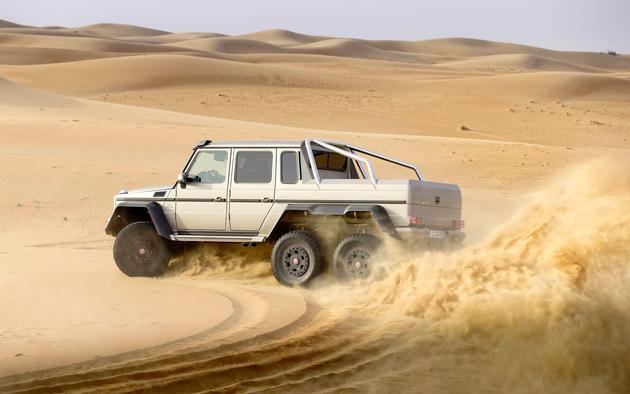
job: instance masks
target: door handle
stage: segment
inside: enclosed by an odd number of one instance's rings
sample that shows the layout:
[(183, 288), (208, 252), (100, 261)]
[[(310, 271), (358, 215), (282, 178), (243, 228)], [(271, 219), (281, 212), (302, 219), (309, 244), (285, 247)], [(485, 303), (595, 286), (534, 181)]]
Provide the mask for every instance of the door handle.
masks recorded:
[(221, 197), (217, 197), (213, 200), (216, 202), (225, 202), (226, 200), (225, 198)]
[(269, 203), (273, 202), (273, 199), (268, 197), (266, 197), (262, 199), (261, 202), (265, 203)]

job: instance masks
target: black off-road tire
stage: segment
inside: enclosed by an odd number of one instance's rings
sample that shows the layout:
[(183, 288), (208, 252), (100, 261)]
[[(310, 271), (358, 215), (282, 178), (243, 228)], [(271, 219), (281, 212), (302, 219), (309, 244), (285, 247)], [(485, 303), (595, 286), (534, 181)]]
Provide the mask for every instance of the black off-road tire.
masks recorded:
[(128, 276), (133, 277), (155, 277), (163, 274), (169, 262), (171, 255), (168, 241), (157, 234), (153, 225), (148, 222), (134, 222), (123, 228), (118, 234), (114, 244), (113, 253), (116, 264), (121, 271)]
[(319, 243), (312, 235), (305, 231), (299, 230), (295, 230), (285, 234), (278, 239), (273, 248), (271, 256), (271, 263), (273, 275), (280, 284), (287, 286), (305, 286), (313, 279), (322, 272), (325, 265), (322, 252)]
[(333, 255), (333, 272), (338, 281), (343, 282), (347, 282), (355, 280), (364, 280), (369, 278), (374, 271), (374, 263), (373, 256), (378, 250), (382, 243), (380, 239), (373, 235), (367, 234), (352, 234), (341, 241), (336, 248)]

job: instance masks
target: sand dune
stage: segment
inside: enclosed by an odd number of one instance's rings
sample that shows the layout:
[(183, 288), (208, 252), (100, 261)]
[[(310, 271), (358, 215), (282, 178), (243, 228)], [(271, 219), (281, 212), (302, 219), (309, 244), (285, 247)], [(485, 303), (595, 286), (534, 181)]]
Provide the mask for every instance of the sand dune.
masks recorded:
[(212, 37), (210, 38), (201, 38), (184, 41), (178, 41), (172, 45), (179, 47), (212, 52), (235, 53), (239, 53), (243, 54), (248, 53), (254, 54), (259, 53), (287, 53), (284, 49), (264, 42), (231, 37)]
[(316, 54), (329, 56), (348, 57), (364, 58), (368, 59), (398, 61), (403, 62), (411, 62), (418, 61), (419, 57), (414, 56), (413, 54), (397, 51), (385, 50), (372, 46), (367, 42), (362, 40), (346, 39), (331, 39), (321, 40), (306, 44), (291, 47), (292, 52)]
[(170, 33), (162, 35), (154, 36), (131, 36), (125, 37), (125, 40), (136, 41), (155, 44), (170, 44), (179, 42), (196, 40), (208, 38), (226, 37), (226, 35), (217, 33), (193, 33)]
[[(316, 36), (275, 29), (229, 37), (215, 33), (172, 33), (130, 25), (99, 24), (76, 28), (28, 28), (5, 21), (0, 33), (9, 34), (39, 36), (81, 37), (92, 39), (69, 43), (62, 40), (34, 39), (29, 43), (27, 38), (5, 37), (4, 42), (14, 41), (15, 45), (37, 45), (46, 48), (78, 49), (111, 52), (154, 52), (173, 51), (167, 45), (179, 43), (182, 47), (204, 51), (242, 54), (277, 53), (296, 53), (344, 57), (350, 57), (403, 62), (425, 62), (434, 63), (463, 61), (458, 67), (476, 67), (489, 68), (493, 64), (521, 69), (536, 70), (582, 71), (593, 72), (597, 71), (586, 67), (609, 70), (622, 70), (630, 67), (630, 58), (626, 56), (611, 56), (593, 53), (556, 51), (522, 45), (463, 38), (450, 38), (415, 41), (371, 40), (362, 40)], [(526, 59), (520, 58), (510, 59), (508, 55), (519, 56), (531, 55)], [(107, 43), (98, 40), (115, 39)]]
[(422, 59), (422, 55), (384, 50), (370, 46), (367, 42), (361, 40), (345, 39), (328, 39), (315, 41), (304, 44), (288, 46), (276, 46), (263, 41), (252, 40), (235, 37), (219, 37), (215, 38), (206, 38), (187, 41), (179, 41), (170, 45), (186, 48), (205, 51), (238, 54), (258, 54), (262, 53), (273, 54), (308, 54), (341, 57), (381, 60), (391, 60), (403, 62), (416, 62)]
[(88, 25), (73, 29), (67, 29), (72, 31), (73, 30), (85, 34), (96, 35), (115, 38), (124, 37), (147, 37), (164, 35), (170, 33), (165, 31), (147, 28), (131, 25), (107, 23), (100, 23), (98, 24)]
[[(337, 87), (348, 86), (348, 81), (339, 80), (333, 70), (321, 72), (314, 77), (304, 69), (193, 56), (167, 54), (163, 55), (133, 56), (105, 58), (106, 54), (102, 52), (91, 52), (100, 59), (73, 62), (66, 59), (67, 63), (6, 68), (5, 74), (22, 82), (57, 91), (81, 94), (198, 85), (237, 85), (246, 84), (276, 86), (311, 87)], [(479, 76), (454, 76), (450, 78), (422, 79), (414, 81), (389, 81), (392, 86), (409, 85), (409, 90), (429, 86), (435, 90), (458, 85), (485, 95), (493, 92), (504, 95), (514, 94), (513, 88), (519, 86), (534, 97), (539, 96), (562, 99), (576, 99), (584, 96), (607, 98), (606, 94), (623, 98), (628, 92), (627, 79), (601, 75), (602, 70), (525, 55), (498, 55), (471, 60), (442, 63), (440, 67), (458, 68), (494, 71), (506, 70), (511, 71), (534, 69), (538, 72), (515, 75)], [(210, 38), (183, 42), (178, 44), (193, 49), (230, 53), (260, 52), (273, 51), (273, 46), (238, 39), (220, 38)], [(376, 58), (373, 48), (356, 41), (343, 40), (331, 42), (326, 41), (301, 47), (300, 53), (311, 51), (333, 57), (336, 50), (344, 57), (359, 57), (366, 53)], [(125, 44), (121, 47), (110, 47), (106, 41), (101, 49), (118, 49), (123, 53), (134, 48), (125, 45), (141, 45), (135, 49), (147, 49), (140, 44)], [(89, 51), (60, 52), (59, 57), (89, 55)], [(367, 84), (359, 76), (354, 81), (358, 88)], [(87, 83), (92, 75), (100, 75), (98, 83)], [(90, 39), (87, 43), (92, 48), (100, 46)], [(382, 57), (392, 57), (390, 52), (382, 51)], [(375, 83), (380, 79), (380, 75), (373, 75)], [(35, 57), (36, 48), (30, 56)]]
[[(530, 55), (540, 58), (545, 58), (561, 62), (611, 70), (622, 69), (627, 69), (630, 64), (630, 58), (626, 56), (613, 56), (597, 53), (561, 51), (551, 50), (518, 44), (495, 42), (483, 40), (463, 38), (445, 38), (415, 41), (366, 41), (370, 45), (380, 49), (392, 51), (428, 54), (454, 59), (469, 60), (499, 55)], [(503, 58), (496, 58), (501, 62)]]
[(441, 63), (440, 65), (445, 67), (475, 69), (479, 69), (491, 71), (501, 70), (502, 71), (534, 71), (538, 70), (551, 71), (563, 71), (592, 72), (594, 73), (605, 72), (605, 70), (587, 66), (560, 61), (549, 58), (526, 54), (509, 54), (505, 55), (496, 55), (482, 56), (458, 61)]
[[(230, 84), (241, 85), (324, 87), (327, 83), (326, 74), (313, 78), (308, 72), (269, 65), (260, 65), (216, 59), (181, 55), (152, 55), (148, 56), (133, 56), (44, 65), (26, 66), (12, 69), (6, 74), (19, 81), (55, 91), (78, 94), (91, 94), (156, 88)], [(330, 78), (329, 84), (337, 84), (335, 78)], [(93, 75), (99, 75), (98, 81), (93, 80)]]
[[(0, 21), (0, 230), (0, 311), (0, 392), (90, 391), (233, 392), (375, 391), (484, 392), (502, 388), (524, 392), (623, 392), (628, 386), (628, 295), (626, 289), (629, 232), (627, 161), (630, 156), (630, 57), (550, 50), (523, 45), (458, 38), (412, 41), (372, 40), (313, 36), (278, 29), (233, 36), (210, 33), (172, 33), (130, 25), (100, 24), (76, 28), (34, 28)], [(173, 183), (195, 142), (201, 139), (302, 139), (308, 136), (342, 140), (419, 164), (428, 179), (456, 183), (462, 187), (468, 244), (460, 251), (445, 253), (392, 249), (382, 263), (390, 275), (377, 284), (342, 287), (323, 280), (307, 291), (280, 288), (269, 274), (269, 245), (190, 248), (174, 259), (166, 278), (140, 280), (123, 277), (111, 259), (112, 239), (102, 231), (119, 189)], [(405, 176), (386, 163), (374, 163), (378, 176)], [(603, 156), (609, 161), (568, 171)]]
[(12, 106), (49, 107), (53, 108), (58, 107), (77, 106), (78, 102), (71, 98), (52, 94), (40, 91), (0, 78), (0, 104)]
[(107, 58), (126, 55), (124, 53), (104, 52), (99, 52), (88, 50), (60, 49), (56, 48), (50, 48), (30, 47), (18, 46), (14, 47), (10, 46), (2, 46), (0, 50), (1, 55), (0, 60), (0, 64), (15, 65), (44, 64), (79, 61), (92, 59)]
[[(310, 128), (343, 129), (347, 130), (509, 140), (532, 143), (575, 144), (584, 146), (594, 143), (607, 145), (628, 144), (620, 134), (595, 135), (593, 128), (610, 127), (626, 131), (623, 120), (615, 115), (628, 99), (628, 78), (579, 66), (580, 72), (550, 71), (545, 69), (576, 68), (571, 65), (524, 55), (497, 55), (485, 60), (489, 69), (467, 66), (454, 62), (436, 65), (401, 62), (388, 62), (327, 55), (281, 54), (260, 54), (226, 53), (221, 60), (218, 53), (203, 52), (207, 57), (176, 54), (157, 54), (106, 58), (51, 64), (0, 67), (0, 74), (17, 82), (62, 94), (80, 95), (118, 103), (172, 110), (202, 115)], [(505, 70), (505, 65), (538, 67), (533, 70)], [(235, 38), (240, 51), (246, 49), (247, 43)], [(510, 128), (500, 126), (517, 122)], [(289, 52), (297, 49), (285, 48)]]
[(463, 94), (473, 97), (490, 96), (513, 98), (518, 94), (530, 97), (544, 98), (548, 100), (577, 100), (581, 99), (602, 100), (614, 100), (627, 101), (630, 97), (630, 81), (625, 79), (607, 75), (572, 72), (546, 71), (542, 71), (534, 73), (520, 73), (513, 75), (498, 75), (483, 77), (477, 77), (432, 81), (423, 81), (419, 83), (439, 91), (459, 90)]
[(464, 38), (445, 38), (438, 39), (415, 41), (370, 41), (371, 45), (384, 49), (423, 53), (461, 58), (498, 55), (520, 54), (531, 55), (547, 58), (569, 63), (573, 63), (593, 67), (607, 69), (627, 69), (630, 64), (630, 56), (610, 56), (605, 54), (584, 52), (557, 51), (522, 45)]
[(0, 28), (19, 28), (24, 26), (15, 23), (0, 19)]
[(374, 46), (385, 47), (403, 48), (408, 51), (434, 54), (448, 56), (466, 57), (518, 53), (535, 54), (546, 50), (539, 48), (516, 44), (489, 41), (485, 40), (466, 38), (443, 38), (439, 39), (433, 39), (407, 42), (385, 41), (376, 42)]
[(444, 60), (441, 56), (385, 50), (371, 46), (367, 41), (350, 39), (328, 39), (318, 40), (304, 44), (285, 46), (273, 45), (267, 42), (234, 37), (212, 37), (183, 41), (171, 42), (171, 46), (175, 46), (185, 48), (211, 52), (217, 52), (235, 54), (269, 54), (316, 55), (351, 58), (394, 61), (401, 62), (422, 62)]
[(244, 34), (234, 36), (239, 38), (264, 42), (275, 46), (286, 47), (319, 41), (328, 37), (315, 36), (302, 34), (286, 30), (278, 29), (271, 29), (252, 33)]
[(16, 33), (46, 35), (73, 36), (118, 38), (127, 37), (148, 37), (172, 34), (165, 31), (140, 27), (131, 25), (102, 23), (74, 28), (69, 28), (58, 26), (34, 27), (21, 25), (3, 20), (0, 20), (0, 28), (4, 29), (3, 31), (9, 33)]
[(100, 52), (147, 53), (178, 51), (178, 49), (169, 46), (140, 43), (101, 38), (84, 37), (54, 36), (54, 37), (42, 35), (3, 33), (0, 30), (0, 45), (7, 46), (37, 47), (44, 48), (67, 49)]
[(7, 34), (25, 34), (43, 36), (51, 36), (74, 37), (93, 37), (93, 35), (88, 35), (80, 33), (77, 31), (59, 27), (48, 27), (44, 28), (36, 27), (21, 27), (17, 28), (1, 28), (0, 33)]

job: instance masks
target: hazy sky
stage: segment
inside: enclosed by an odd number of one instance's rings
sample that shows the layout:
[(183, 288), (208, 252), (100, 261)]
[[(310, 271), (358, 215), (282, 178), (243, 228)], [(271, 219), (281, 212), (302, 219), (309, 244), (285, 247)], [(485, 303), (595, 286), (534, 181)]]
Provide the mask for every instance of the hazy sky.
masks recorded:
[(1, 0), (0, 18), (28, 25), (58, 25), (73, 27), (100, 22), (128, 23), (172, 31), (197, 31), (236, 34), (272, 28), (280, 28), (314, 34), (376, 39), (401, 39), (410, 40), (445, 37), (468, 37), (520, 43), (556, 49), (600, 51), (610, 49), (630, 54), (630, 0), (415, 0), (377, 0), (367, 1), (319, 0), (315, 1), (279, 0), (164, 0)]

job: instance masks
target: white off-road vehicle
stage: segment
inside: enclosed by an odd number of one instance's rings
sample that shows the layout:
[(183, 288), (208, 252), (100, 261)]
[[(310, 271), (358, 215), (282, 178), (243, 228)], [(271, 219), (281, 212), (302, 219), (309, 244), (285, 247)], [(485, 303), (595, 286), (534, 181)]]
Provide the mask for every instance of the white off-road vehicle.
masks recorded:
[[(130, 276), (158, 276), (164, 272), (177, 244), (183, 242), (235, 242), (249, 247), (264, 242), (273, 242), (271, 265), (274, 276), (283, 285), (304, 285), (330, 266), (340, 280), (369, 277), (375, 262), (370, 260), (385, 237), (425, 244), (461, 241), (464, 237), (461, 215), (461, 191), (456, 185), (425, 181), (416, 166), (346, 143), (313, 139), (301, 141), (237, 141), (215, 142), (205, 140), (196, 145), (191, 156), (174, 185), (120, 192), (115, 197), (114, 210), (106, 228), (106, 233), (115, 237), (114, 258), (121, 271)], [(408, 168), (414, 172), (417, 179), (377, 179), (369, 158), (375, 158)]]

